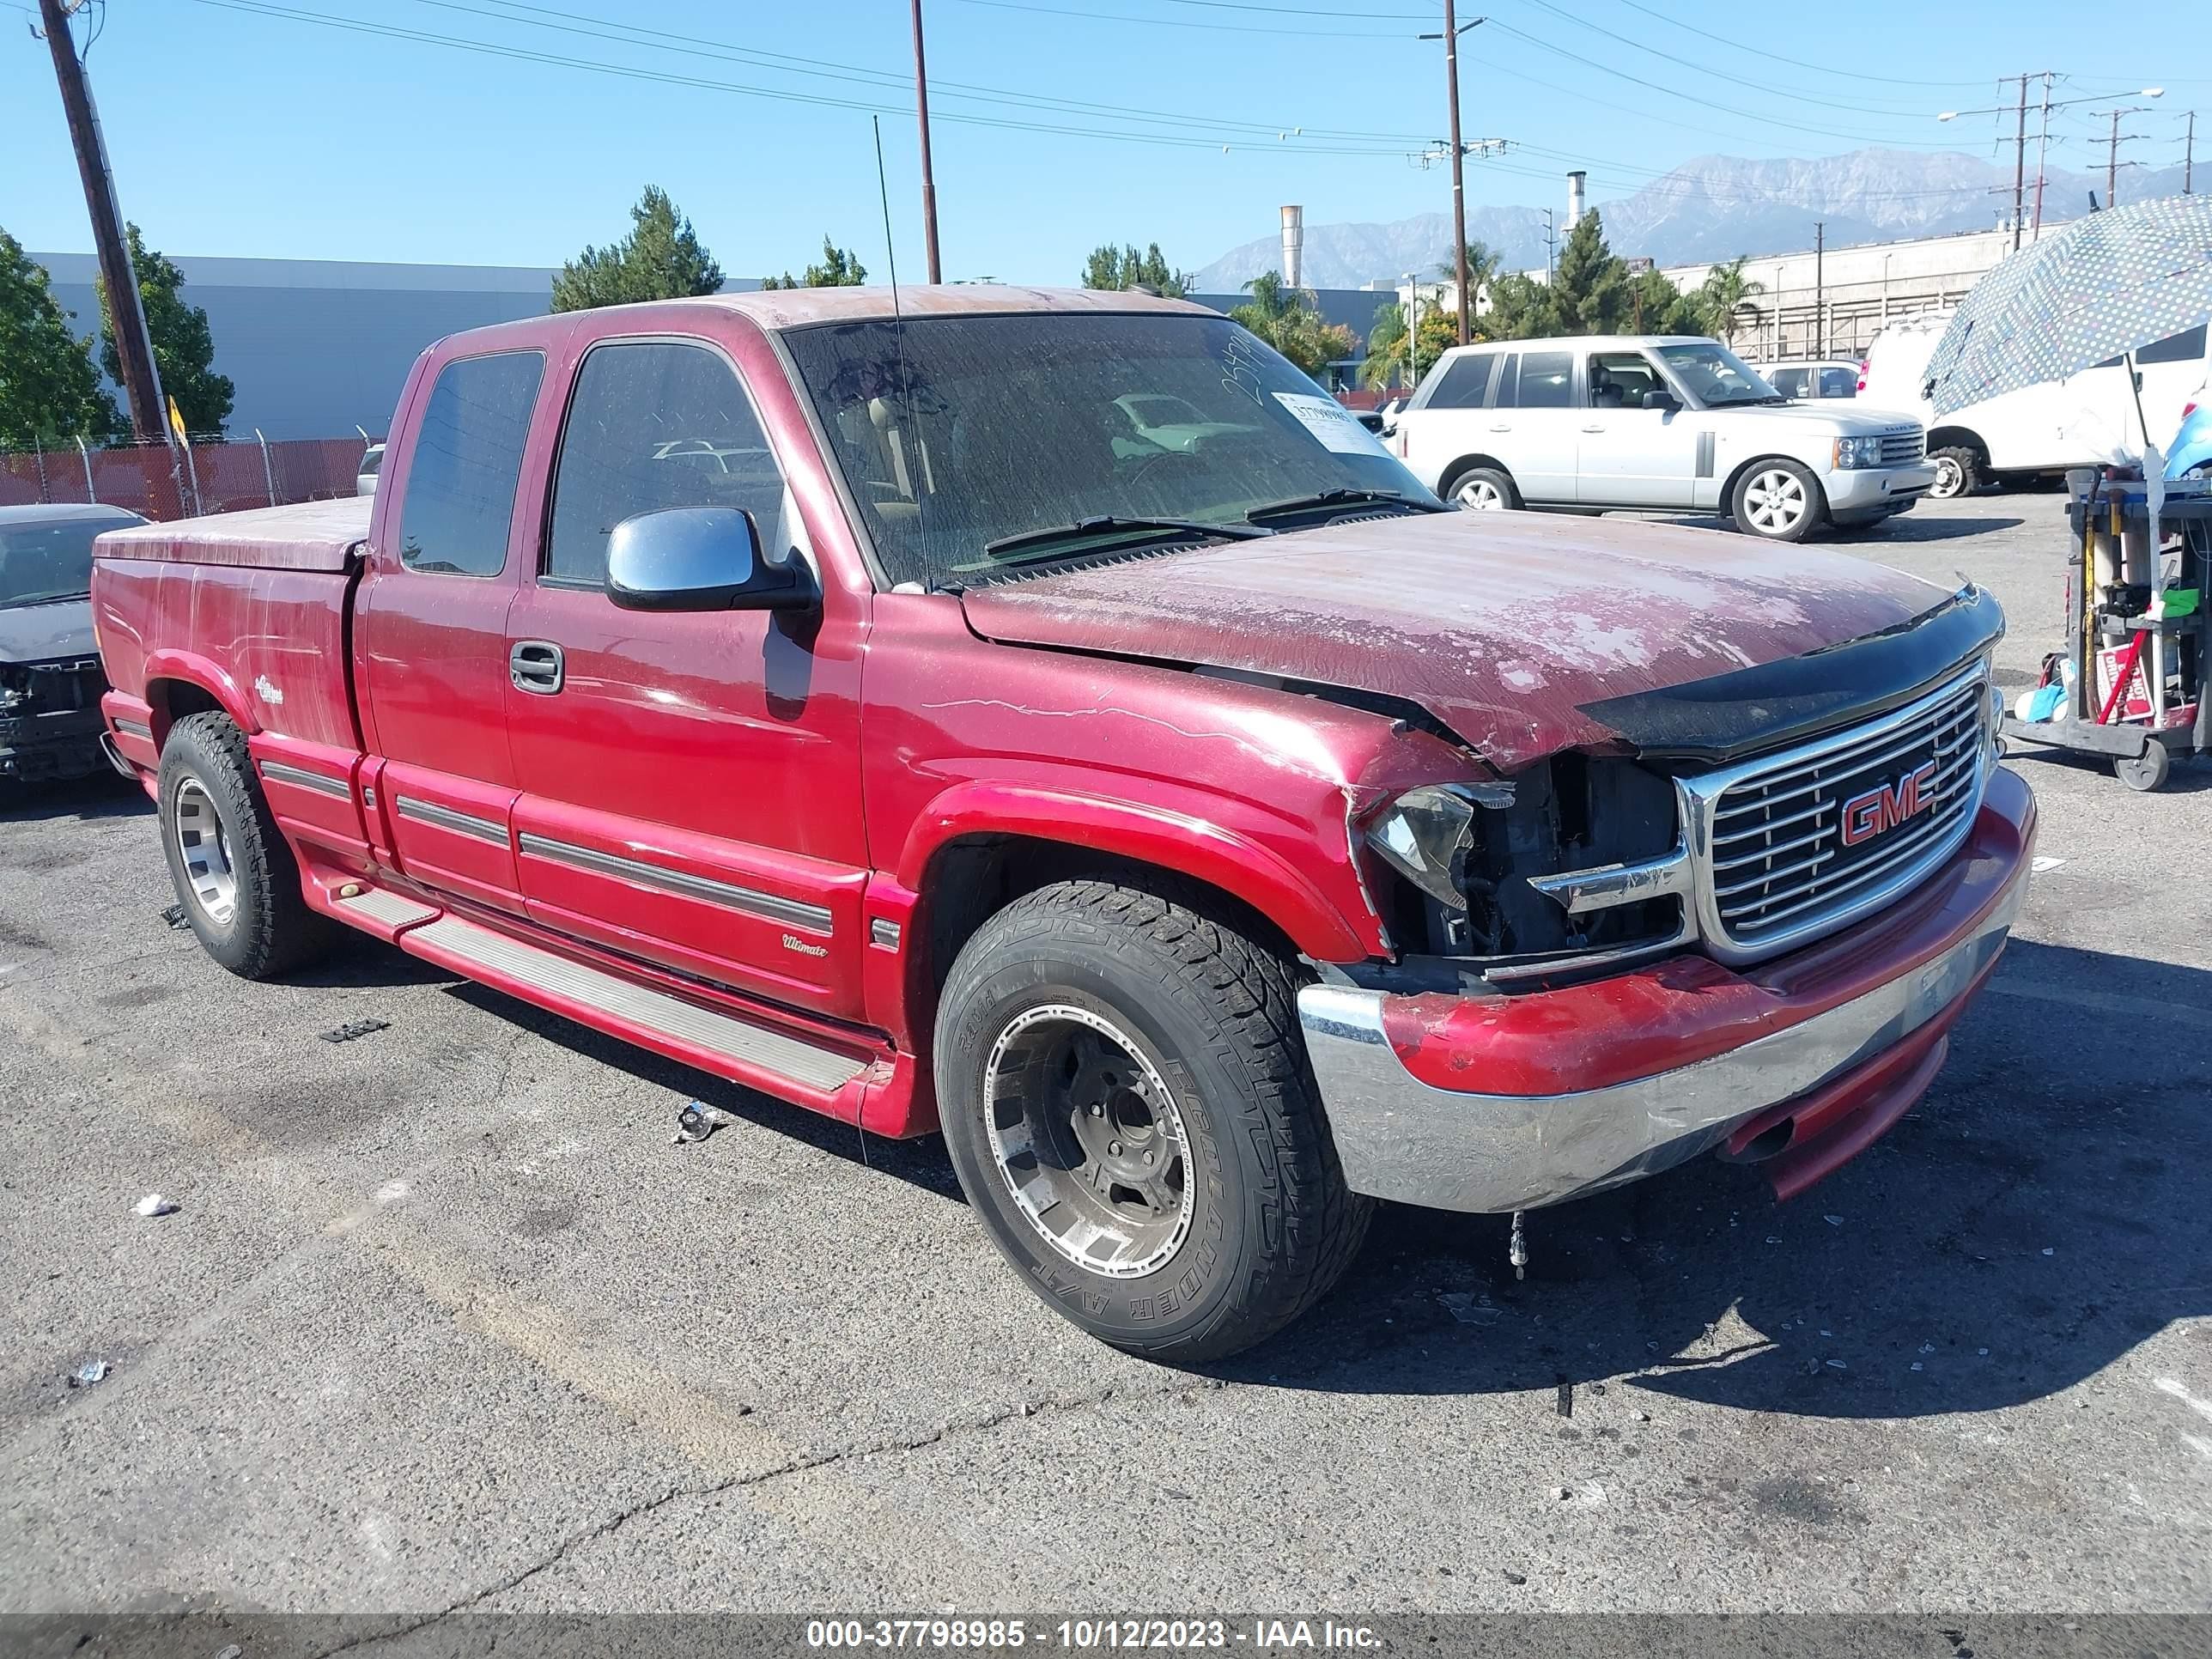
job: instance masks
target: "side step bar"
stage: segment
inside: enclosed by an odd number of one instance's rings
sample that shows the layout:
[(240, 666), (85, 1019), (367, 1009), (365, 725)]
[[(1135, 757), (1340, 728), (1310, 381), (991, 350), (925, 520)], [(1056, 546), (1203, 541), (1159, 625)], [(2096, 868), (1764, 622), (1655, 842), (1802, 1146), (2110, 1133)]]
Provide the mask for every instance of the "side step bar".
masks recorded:
[(341, 912), (360, 916), (388, 930), (395, 930), (426, 922), (441, 913), (438, 910), (397, 893), (377, 888), (366, 888), (354, 896), (335, 900), (335, 908)]
[[(868, 1060), (796, 1039), (568, 959), (457, 917), (447, 915), (400, 933), (398, 943), (410, 954), (552, 1009), (592, 1027), (714, 1070), (764, 1073), (823, 1095), (833, 1095), (867, 1072)], [(392, 906), (412, 903), (395, 895), (371, 892), (340, 903), (359, 907), (373, 899)]]

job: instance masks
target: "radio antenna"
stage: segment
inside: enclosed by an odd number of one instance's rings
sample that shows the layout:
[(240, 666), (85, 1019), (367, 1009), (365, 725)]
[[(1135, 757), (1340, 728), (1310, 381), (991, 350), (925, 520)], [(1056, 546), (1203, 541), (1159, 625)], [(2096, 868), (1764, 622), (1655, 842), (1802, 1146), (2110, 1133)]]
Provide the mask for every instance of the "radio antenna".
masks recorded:
[(872, 116), (876, 155), (878, 166), (879, 191), (886, 242), (886, 250), (895, 322), (903, 322), (900, 312), (895, 251), (890, 217), (879, 117)]

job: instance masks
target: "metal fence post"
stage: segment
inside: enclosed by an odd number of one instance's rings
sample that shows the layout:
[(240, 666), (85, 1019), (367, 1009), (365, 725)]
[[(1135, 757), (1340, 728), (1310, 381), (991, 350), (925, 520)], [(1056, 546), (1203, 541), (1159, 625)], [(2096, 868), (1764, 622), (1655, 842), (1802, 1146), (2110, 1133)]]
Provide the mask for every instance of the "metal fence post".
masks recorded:
[(33, 441), (34, 465), (39, 477), (40, 501), (43, 503), (50, 503), (52, 499), (44, 464), (41, 441), (34, 434)]
[(197, 472), (197, 466), (189, 435), (182, 434), (181, 441), (191, 483), (193, 512), (196, 516), (204, 514), (205, 510)]
[(84, 468), (88, 504), (97, 502), (96, 489), (88, 450), (80, 434), (76, 441)]
[(279, 503), (268, 441), (259, 428), (253, 429), (262, 453), (270, 504), (272, 507)]

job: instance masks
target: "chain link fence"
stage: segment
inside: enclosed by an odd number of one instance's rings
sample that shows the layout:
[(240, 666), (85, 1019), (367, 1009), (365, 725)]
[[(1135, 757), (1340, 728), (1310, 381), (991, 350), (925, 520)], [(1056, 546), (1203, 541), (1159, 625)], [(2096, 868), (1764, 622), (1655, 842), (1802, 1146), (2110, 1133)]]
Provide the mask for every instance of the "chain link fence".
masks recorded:
[(98, 502), (125, 507), (155, 521), (353, 495), (367, 443), (360, 437), (266, 441), (257, 434), (251, 441), (196, 441), (175, 450), (159, 441), (96, 448), (82, 445), (0, 451), (0, 505)]

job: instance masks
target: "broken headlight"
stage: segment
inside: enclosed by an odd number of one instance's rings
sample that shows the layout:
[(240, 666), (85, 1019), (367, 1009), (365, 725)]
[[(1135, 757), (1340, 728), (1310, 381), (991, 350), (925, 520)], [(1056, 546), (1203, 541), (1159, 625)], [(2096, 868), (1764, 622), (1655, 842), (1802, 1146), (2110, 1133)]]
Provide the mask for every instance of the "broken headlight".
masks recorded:
[(1431, 785), (1417, 787), (1395, 799), (1369, 823), (1366, 839), (1376, 854), (1424, 894), (1441, 904), (1464, 910), (1467, 902), (1460, 880), (1466, 854), (1473, 848), (1475, 804), (1458, 785)]

